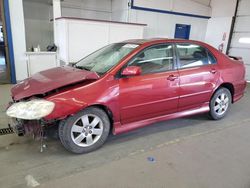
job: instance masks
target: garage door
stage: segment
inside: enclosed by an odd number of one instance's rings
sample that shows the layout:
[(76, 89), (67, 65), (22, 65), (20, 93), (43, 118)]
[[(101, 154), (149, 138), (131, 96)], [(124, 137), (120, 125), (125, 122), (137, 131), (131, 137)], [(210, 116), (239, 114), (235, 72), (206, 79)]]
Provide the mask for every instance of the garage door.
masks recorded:
[(231, 43), (229, 51), (229, 54), (233, 56), (241, 56), (243, 59), (245, 63), (247, 71), (246, 77), (249, 82), (250, 80), (250, 13), (249, 9), (250, 5), (250, 0), (240, 0), (239, 2), (239, 6), (237, 11), (237, 15), (235, 24)]

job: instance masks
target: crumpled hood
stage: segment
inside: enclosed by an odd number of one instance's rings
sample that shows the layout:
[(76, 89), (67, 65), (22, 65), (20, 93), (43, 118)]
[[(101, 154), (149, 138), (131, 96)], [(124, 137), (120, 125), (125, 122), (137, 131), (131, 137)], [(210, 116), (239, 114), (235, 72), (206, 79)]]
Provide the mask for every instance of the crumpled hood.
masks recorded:
[(14, 86), (11, 90), (11, 93), (14, 100), (19, 100), (25, 98), (30, 97), (34, 95), (43, 94), (58, 88), (72, 84), (87, 80), (95, 80), (99, 78), (99, 77), (95, 72), (85, 71), (87, 70), (82, 70), (67, 66), (63, 66), (65, 67), (59, 67), (40, 72), (24, 80), (18, 84)]

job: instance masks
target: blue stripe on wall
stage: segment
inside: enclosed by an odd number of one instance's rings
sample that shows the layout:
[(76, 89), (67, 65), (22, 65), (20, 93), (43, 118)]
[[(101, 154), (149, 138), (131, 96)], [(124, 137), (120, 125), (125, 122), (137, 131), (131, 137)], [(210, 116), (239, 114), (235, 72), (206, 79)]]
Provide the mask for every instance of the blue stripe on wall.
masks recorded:
[(149, 8), (142, 7), (136, 6), (134, 4), (134, 0), (131, 0), (131, 9), (146, 11), (156, 12), (159, 13), (170, 14), (182, 16), (192, 17), (199, 18), (208, 19), (212, 17), (199, 15), (185, 13), (170, 11), (157, 9)]
[(9, 56), (10, 71), (11, 81), (12, 84), (16, 84), (16, 76), (14, 55), (13, 44), (12, 36), (11, 25), (10, 17), (9, 4), (9, 0), (4, 0), (4, 12), (6, 27), (7, 36)]

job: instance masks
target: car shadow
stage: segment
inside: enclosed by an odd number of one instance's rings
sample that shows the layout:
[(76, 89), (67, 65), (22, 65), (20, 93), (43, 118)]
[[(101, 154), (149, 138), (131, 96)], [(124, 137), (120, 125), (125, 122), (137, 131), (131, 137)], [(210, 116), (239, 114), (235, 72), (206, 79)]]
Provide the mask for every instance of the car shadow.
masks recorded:
[(130, 140), (136, 139), (139, 137), (147, 136), (153, 134), (155, 134), (161, 132), (165, 132), (176, 129), (193, 126), (196, 126), (202, 123), (204, 123), (204, 121), (210, 121), (207, 114), (200, 114), (198, 115), (190, 116), (183, 118), (181, 118), (170, 120), (154, 123), (142, 128), (136, 129), (132, 131), (125, 133), (117, 135), (110, 134), (106, 144), (110, 145)]

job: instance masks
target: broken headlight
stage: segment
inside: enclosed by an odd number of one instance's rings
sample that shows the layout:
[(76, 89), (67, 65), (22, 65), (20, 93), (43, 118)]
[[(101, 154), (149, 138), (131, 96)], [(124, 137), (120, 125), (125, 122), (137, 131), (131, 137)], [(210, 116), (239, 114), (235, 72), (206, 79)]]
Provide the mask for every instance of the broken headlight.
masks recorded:
[(42, 118), (50, 114), (53, 110), (55, 106), (56, 105), (52, 102), (46, 100), (40, 99), (36, 99), (32, 100), (23, 102), (18, 102), (11, 105), (7, 110), (6, 114), (10, 117), (27, 120), (37, 120)]

